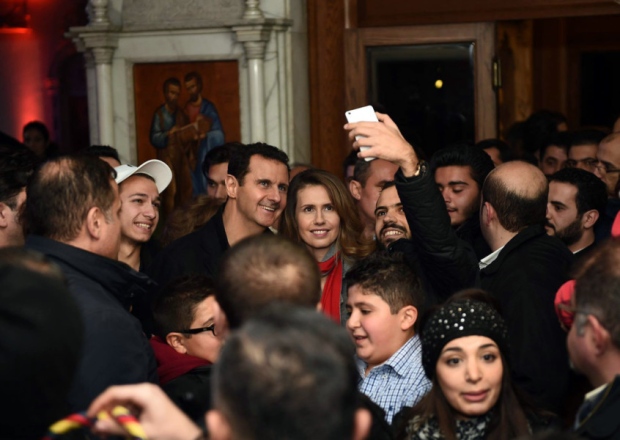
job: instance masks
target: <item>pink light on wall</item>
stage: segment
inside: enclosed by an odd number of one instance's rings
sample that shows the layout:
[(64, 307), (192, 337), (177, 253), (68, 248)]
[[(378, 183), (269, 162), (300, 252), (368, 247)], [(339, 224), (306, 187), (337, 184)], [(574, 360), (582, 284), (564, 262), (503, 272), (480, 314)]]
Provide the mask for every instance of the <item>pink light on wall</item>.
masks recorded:
[(40, 49), (39, 44), (33, 33), (0, 35), (0, 52), (3, 56), (5, 68), (0, 69), (0, 100), (3, 104), (0, 108), (0, 129), (21, 140), (21, 130), (24, 124), (33, 120), (44, 120), (45, 116), (43, 96), (44, 86), (41, 79)]

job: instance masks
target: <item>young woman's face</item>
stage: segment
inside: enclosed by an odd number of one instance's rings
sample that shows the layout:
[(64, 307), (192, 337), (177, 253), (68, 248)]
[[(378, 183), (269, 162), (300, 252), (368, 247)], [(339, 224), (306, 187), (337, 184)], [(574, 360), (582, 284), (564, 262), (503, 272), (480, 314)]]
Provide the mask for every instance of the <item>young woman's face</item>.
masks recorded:
[(338, 239), (340, 232), (340, 218), (325, 188), (319, 185), (307, 186), (298, 191), (297, 195), (296, 218), (301, 239), (306, 245), (317, 261), (321, 261), (333, 243)]
[(503, 372), (503, 366), (499, 349), (496, 343), (488, 337), (480, 336), (469, 336), (451, 340), (443, 349), (436, 366), (437, 379), (440, 387), (449, 404), (458, 413), (457, 417), (466, 419), (486, 414), (496, 403), (501, 393)]

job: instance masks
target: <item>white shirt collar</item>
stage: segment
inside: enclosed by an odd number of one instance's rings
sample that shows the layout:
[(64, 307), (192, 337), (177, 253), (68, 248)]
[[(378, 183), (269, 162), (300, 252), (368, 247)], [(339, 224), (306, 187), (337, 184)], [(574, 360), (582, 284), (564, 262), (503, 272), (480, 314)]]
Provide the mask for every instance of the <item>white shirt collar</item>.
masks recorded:
[(486, 268), (488, 266), (496, 260), (499, 254), (504, 247), (505, 246), (503, 246), (498, 249), (480, 260), (479, 264), (479, 268), (482, 269)]

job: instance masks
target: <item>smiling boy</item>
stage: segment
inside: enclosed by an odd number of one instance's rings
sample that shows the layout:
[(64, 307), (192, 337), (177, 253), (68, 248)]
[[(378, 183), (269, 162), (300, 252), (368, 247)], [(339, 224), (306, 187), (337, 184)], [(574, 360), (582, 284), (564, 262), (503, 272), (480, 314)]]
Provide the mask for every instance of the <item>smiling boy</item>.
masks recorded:
[(121, 223), (121, 242), (117, 260), (124, 262), (137, 271), (142, 270), (147, 263), (141, 250), (144, 244), (149, 242), (159, 222), (159, 211), (161, 203), (161, 194), (168, 186), (172, 179), (172, 173), (170, 169), (165, 163), (158, 160), (150, 160), (137, 167), (132, 165), (122, 165), (115, 168), (121, 203), (120, 219)]
[(421, 361), (421, 342), (415, 331), (415, 326), (418, 315), (418, 307), (423, 304), (424, 296), (419, 279), (399, 257), (381, 253), (375, 253), (354, 265), (347, 274), (345, 278), (348, 288), (347, 311), (349, 316), (346, 326), (356, 346), (356, 363), (360, 374), (358, 388), (384, 410), (387, 422), (391, 423), (393, 417), (402, 407), (415, 405), (430, 389), (431, 385), (425, 375)]

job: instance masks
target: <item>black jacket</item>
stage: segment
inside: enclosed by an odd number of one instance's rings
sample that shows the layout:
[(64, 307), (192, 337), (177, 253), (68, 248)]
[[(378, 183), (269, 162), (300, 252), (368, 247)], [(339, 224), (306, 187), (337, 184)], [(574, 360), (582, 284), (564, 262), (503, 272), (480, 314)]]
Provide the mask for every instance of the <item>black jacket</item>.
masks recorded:
[(620, 376), (616, 376), (613, 382), (598, 396), (594, 400), (594, 405), (592, 409), (584, 414), (580, 414), (581, 424), (576, 428), (576, 433), (586, 439), (595, 440), (614, 440), (620, 438)]
[(214, 277), (218, 265), (225, 251), (230, 247), (227, 239), (222, 217), (223, 209), (222, 207), (205, 225), (198, 230), (193, 232), (174, 241), (160, 252), (145, 272), (162, 287), (179, 276), (194, 274), (202, 274)]
[[(410, 261), (417, 259), (422, 277), (427, 285), (428, 302), (432, 304), (441, 303), (454, 293), (462, 289), (475, 286), (477, 281), (478, 267), (478, 260), (471, 246), (463, 240), (459, 239), (450, 224), (450, 219), (443, 200), (427, 166), (423, 164), (419, 177), (406, 178), (399, 169), (395, 176), (396, 186), (412, 236), (412, 251), (416, 254), (408, 256)], [(398, 240), (394, 245), (403, 246)]]
[(568, 358), (566, 348), (566, 335), (559, 325), (554, 309), (554, 297), (558, 289), (568, 278), (568, 272), (573, 261), (573, 255), (559, 239), (548, 236), (542, 226), (536, 225), (526, 228), (509, 241), (500, 252), (496, 260), (480, 271), (480, 279), (481, 287), (495, 296), (499, 301), (509, 331), (510, 341), (510, 361), (513, 373), (513, 379), (536, 400), (541, 407), (557, 412), (562, 407), (569, 375)]
[(491, 250), (489, 246), (482, 235), (480, 227), (479, 212), (476, 212), (460, 226), (455, 230), (457, 237), (458, 237), (466, 242), (473, 248), (478, 260), (482, 259), (491, 253)]
[(42, 253), (59, 265), (67, 279), (70, 291), (77, 303), (84, 321), (84, 335), (81, 355), (77, 373), (69, 397), (69, 403), (72, 411), (80, 411), (86, 409), (95, 397), (111, 385), (147, 382), (157, 382), (156, 363), (152, 350), (142, 331), (139, 321), (130, 314), (129, 309), (135, 296), (144, 295), (150, 281), (147, 277), (130, 269), (127, 265), (57, 241), (37, 236), (29, 236), (26, 242), (26, 246)]

